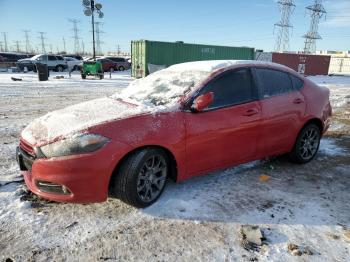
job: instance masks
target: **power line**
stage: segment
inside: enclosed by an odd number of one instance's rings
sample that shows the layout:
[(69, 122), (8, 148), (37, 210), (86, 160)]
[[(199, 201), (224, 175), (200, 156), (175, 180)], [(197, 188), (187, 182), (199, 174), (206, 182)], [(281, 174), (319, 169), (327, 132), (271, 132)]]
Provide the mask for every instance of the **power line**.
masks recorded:
[(37, 32), (40, 34), (39, 38), (41, 42), (41, 50), (44, 55), (46, 52), (45, 39), (47, 39), (43, 36), (47, 33), (45, 32)]
[(290, 21), (291, 16), (295, 8), (294, 0), (279, 0), (278, 3), (281, 15), (281, 20), (277, 23), (275, 24), (279, 29), (276, 39), (275, 47), (275, 51), (279, 52), (288, 51), (289, 51), (290, 43), (289, 44), (290, 38), (290, 34), (289, 29), (292, 28)]
[(325, 9), (322, 4), (322, 0), (315, 0), (314, 4), (310, 6), (309, 6), (305, 8), (311, 12), (311, 20), (309, 30), (303, 37), (305, 40), (304, 53), (314, 53), (316, 50), (316, 40), (322, 39), (322, 38), (318, 32), (318, 31), (320, 20), (326, 13)]
[(80, 52), (79, 33), (80, 29), (79, 31), (78, 26), (79, 21), (76, 19), (69, 19), (69, 20), (73, 25), (73, 29), (72, 27), (73, 32), (74, 46), (74, 50), (75, 54), (78, 54)]

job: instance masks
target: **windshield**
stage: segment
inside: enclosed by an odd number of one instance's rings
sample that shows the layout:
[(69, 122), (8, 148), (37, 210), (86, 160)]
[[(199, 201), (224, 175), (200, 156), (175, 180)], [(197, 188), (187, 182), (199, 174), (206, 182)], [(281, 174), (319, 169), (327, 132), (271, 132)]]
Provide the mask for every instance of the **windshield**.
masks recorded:
[(42, 56), (40, 55), (36, 55), (30, 58), (31, 60), (35, 60), (40, 57)]
[(168, 106), (176, 104), (181, 96), (190, 91), (209, 76), (211, 72), (201, 71), (191, 71), (187, 70), (179, 71), (173, 71), (166, 69), (154, 73), (144, 78), (136, 80), (130, 83), (129, 86), (120, 93), (113, 96), (115, 98), (121, 98), (125, 100), (129, 100), (148, 105), (164, 105)]

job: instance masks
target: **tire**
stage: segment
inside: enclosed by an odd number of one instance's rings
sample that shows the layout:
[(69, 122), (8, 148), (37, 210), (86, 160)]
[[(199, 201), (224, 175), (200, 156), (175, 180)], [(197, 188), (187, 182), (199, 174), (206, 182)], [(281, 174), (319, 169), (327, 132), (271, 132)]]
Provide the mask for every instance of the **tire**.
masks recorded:
[(99, 77), (100, 80), (104, 79), (104, 75), (102, 74), (100, 74)]
[(124, 71), (125, 69), (125, 67), (123, 66), (119, 66), (118, 69), (120, 71)]
[(321, 137), (321, 133), (319, 128), (317, 125), (313, 124), (307, 124), (301, 131), (299, 134), (295, 144), (293, 150), (290, 154), (290, 157), (292, 161), (296, 163), (303, 164), (307, 163), (314, 159), (318, 151)]
[(163, 150), (152, 148), (148, 148), (136, 151), (127, 157), (122, 163), (120, 167), (114, 175), (111, 186), (111, 193), (124, 202), (135, 207), (142, 208), (148, 207), (158, 200), (165, 187), (167, 177), (169, 173), (169, 161), (167, 156)]
[(86, 79), (86, 75), (85, 74), (81, 74), (82, 79)]
[(56, 71), (59, 72), (63, 72), (64, 69), (63, 66), (59, 65), (57, 66), (56, 67)]

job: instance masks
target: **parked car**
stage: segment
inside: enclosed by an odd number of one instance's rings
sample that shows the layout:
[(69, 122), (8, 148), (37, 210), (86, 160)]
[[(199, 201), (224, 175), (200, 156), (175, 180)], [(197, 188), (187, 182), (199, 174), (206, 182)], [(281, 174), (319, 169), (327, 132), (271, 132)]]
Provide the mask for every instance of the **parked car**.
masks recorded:
[(254, 160), (288, 153), (294, 162), (303, 164), (312, 160), (318, 151), (320, 139), (329, 126), (332, 111), (329, 99), (329, 90), (316, 84), (292, 70), (281, 65), (254, 61), (202, 61), (175, 65), (133, 82), (121, 92), (110, 97), (97, 99), (52, 112), (34, 121), (25, 128), (21, 135), (20, 144), (17, 150), (17, 158), (26, 183), (30, 190), (41, 197), (56, 201), (85, 203), (105, 201), (109, 193), (136, 207), (147, 207), (160, 197), (168, 177), (178, 182), (192, 177)]
[(45, 64), (48, 66), (49, 70), (55, 70), (53, 71), (61, 72), (68, 68), (67, 62), (66, 62), (62, 56), (56, 55), (52, 55), (40, 54), (28, 59), (22, 59), (18, 60), (17, 65), (18, 69), (19, 68), (22, 72), (26, 66), (28, 70), (33, 70), (33, 71), (37, 70), (35, 65), (38, 63)]
[(99, 58), (95, 60), (98, 61), (102, 63), (102, 67), (104, 72), (107, 72), (117, 70), (117, 63), (111, 60), (104, 58)]
[(18, 53), (4, 52), (0, 52), (0, 62), (7, 62), (11, 63), (16, 62), (20, 59), (29, 58), (33, 55), (27, 54)]
[(81, 60), (75, 59), (77, 58), (68, 57), (64, 57), (65, 61), (67, 62), (68, 68), (69, 71), (73, 71), (80, 70), (83, 61)]
[(131, 63), (128, 62), (125, 58), (109, 56), (107, 56), (103, 57), (103, 58), (111, 60), (115, 62), (116, 64), (116, 69), (120, 71), (122, 71), (130, 69)]
[(64, 57), (69, 57), (74, 58), (78, 60), (83, 60), (83, 57), (81, 55), (67, 54), (68, 55), (64, 55)]

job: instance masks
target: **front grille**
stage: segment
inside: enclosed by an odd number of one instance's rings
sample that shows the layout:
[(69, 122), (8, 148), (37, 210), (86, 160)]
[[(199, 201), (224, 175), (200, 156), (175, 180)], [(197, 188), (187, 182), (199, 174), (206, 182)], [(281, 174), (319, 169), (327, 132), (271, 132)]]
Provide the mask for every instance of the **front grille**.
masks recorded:
[(24, 151), (31, 156), (35, 157), (35, 151), (33, 147), (29, 144), (23, 140), (21, 138), (20, 143), (20, 148)]

